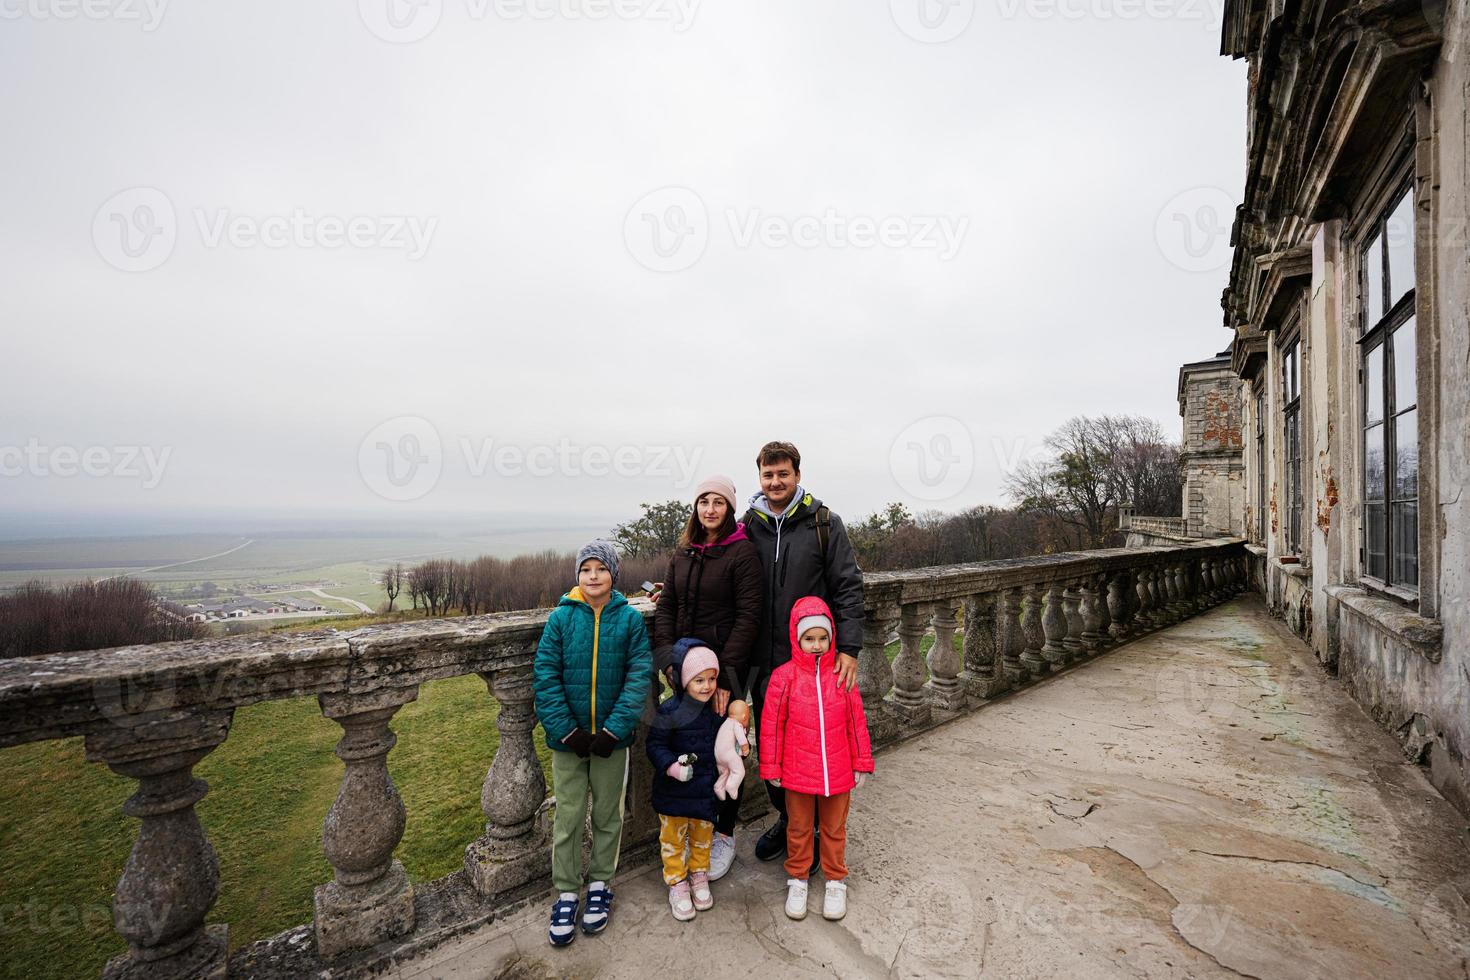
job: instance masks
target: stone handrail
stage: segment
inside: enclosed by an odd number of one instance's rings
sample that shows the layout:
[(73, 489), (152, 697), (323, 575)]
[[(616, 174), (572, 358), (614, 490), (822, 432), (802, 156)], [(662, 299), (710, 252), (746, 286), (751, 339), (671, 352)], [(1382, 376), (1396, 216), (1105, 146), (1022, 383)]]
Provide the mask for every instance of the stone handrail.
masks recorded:
[[(218, 861), (193, 808), (208, 790), (191, 769), (227, 737), (235, 708), (263, 701), (316, 695), (323, 714), (344, 729), (336, 753), (345, 764), (341, 787), (324, 820), (323, 848), (335, 876), (316, 888), (311, 945), (293, 930), (290, 972), (372, 964), (430, 932), (415, 892), (431, 893), (439, 882), (414, 885), (394, 856), (408, 817), (386, 766), (396, 739), (389, 722), (426, 681), (478, 673), (499, 703), (499, 746), (487, 773), (481, 799), (487, 827), (467, 848), (456, 915), (485, 918), (509, 899), (544, 885), (549, 874), (546, 785), (535, 751), (531, 666), (549, 609), (313, 632), (189, 641), (0, 661), (0, 747), (63, 737), (84, 737), (87, 757), (139, 782), (123, 811), (142, 820), (136, 841), (114, 895), (114, 922), (130, 950), (108, 962), (104, 976), (194, 977), (270, 973), (271, 940), (227, 958), (227, 926), (205, 921), (218, 895)], [(1245, 588), (1245, 553), (1238, 539), (1218, 539), (1177, 547), (1103, 550), (865, 575), (865, 619), (858, 678), (874, 742), (880, 745), (913, 734), (1144, 632), (1175, 623)], [(648, 805), (649, 766), (640, 764), (630, 786), (624, 850), (656, 838), (656, 821)], [(901, 648), (890, 666), (885, 645), (896, 624)], [(749, 793), (748, 812), (760, 812), (763, 794)], [(932, 629), (935, 641), (925, 658), (920, 644)]]
[(1139, 516), (1131, 516), (1130, 526), (1126, 529), (1137, 533), (1158, 535), (1177, 538), (1187, 538), (1186, 520), (1182, 517), (1161, 517)]

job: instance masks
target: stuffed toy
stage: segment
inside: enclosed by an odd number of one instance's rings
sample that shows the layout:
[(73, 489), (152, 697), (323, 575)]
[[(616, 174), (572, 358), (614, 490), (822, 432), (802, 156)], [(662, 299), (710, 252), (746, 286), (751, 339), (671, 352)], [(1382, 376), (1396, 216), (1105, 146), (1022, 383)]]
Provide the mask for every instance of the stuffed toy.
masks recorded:
[(726, 718), (716, 735), (715, 755), (718, 772), (714, 789), (718, 798), (723, 800), (735, 797), (745, 772), (743, 757), (748, 756), (750, 749), (747, 733), (750, 719), (750, 707), (745, 701), (733, 700), (727, 705)]

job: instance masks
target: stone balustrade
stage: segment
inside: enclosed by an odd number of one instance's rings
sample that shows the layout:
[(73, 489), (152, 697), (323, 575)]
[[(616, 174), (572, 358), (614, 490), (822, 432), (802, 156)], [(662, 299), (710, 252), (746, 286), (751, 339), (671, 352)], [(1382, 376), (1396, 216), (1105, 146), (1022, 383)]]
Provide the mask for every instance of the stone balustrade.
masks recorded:
[[(546, 784), (535, 751), (531, 666), (548, 610), (390, 624), (354, 630), (242, 636), (0, 661), (0, 747), (63, 737), (83, 736), (88, 758), (138, 782), (123, 811), (140, 820), (136, 841), (115, 891), (114, 923), (129, 950), (106, 964), (106, 978), (261, 976), (369, 967), (486, 921), (508, 903), (546, 888), (549, 869)], [(865, 575), (864, 641), (857, 674), (875, 745), (889, 744), (1100, 653), (1122, 641), (1177, 622), (1245, 588), (1247, 555), (1238, 539), (1217, 539), (1176, 547), (1114, 549)], [(323, 849), (334, 876), (316, 889), (312, 924), (228, 956), (228, 925), (208, 921), (219, 890), (218, 860), (194, 808), (208, 790), (192, 768), (227, 737), (235, 709), (259, 702), (311, 696), (343, 732), (335, 752), (345, 764), (338, 795), (323, 819)], [(484, 832), (466, 845), (463, 871), (438, 882), (412, 883), (394, 854), (409, 819), (386, 765), (396, 741), (390, 722), (426, 682), (474, 673), (499, 703), (499, 746), (483, 783)], [(656, 839), (656, 823), (648, 803), (649, 768), (643, 764), (630, 782), (625, 853)], [(765, 808), (764, 793), (748, 793), (749, 813)], [(891, 664), (885, 648), (896, 626), (899, 649)]]

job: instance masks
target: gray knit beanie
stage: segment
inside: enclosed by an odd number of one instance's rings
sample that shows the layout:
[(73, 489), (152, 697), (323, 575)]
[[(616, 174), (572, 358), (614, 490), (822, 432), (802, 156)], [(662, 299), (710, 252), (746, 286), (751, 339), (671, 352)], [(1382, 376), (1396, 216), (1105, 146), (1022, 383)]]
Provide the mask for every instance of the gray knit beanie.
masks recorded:
[(589, 558), (598, 558), (608, 569), (615, 584), (619, 569), (619, 561), (616, 549), (613, 543), (604, 539), (596, 539), (583, 546), (577, 554), (574, 576), (579, 575), (583, 562)]

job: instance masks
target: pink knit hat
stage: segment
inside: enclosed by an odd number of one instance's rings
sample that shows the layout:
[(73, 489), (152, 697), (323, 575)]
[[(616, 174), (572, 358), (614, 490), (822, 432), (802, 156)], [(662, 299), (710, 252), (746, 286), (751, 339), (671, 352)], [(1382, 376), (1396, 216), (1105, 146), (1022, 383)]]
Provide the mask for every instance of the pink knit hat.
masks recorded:
[(681, 674), (681, 686), (685, 687), (697, 676), (704, 671), (712, 669), (718, 671), (719, 667), (718, 659), (714, 651), (707, 647), (697, 646), (690, 649), (685, 653)]
[(718, 493), (726, 499), (732, 514), (737, 510), (737, 497), (733, 479), (719, 473), (706, 478), (696, 488), (694, 499), (697, 503), (700, 496), (708, 492)]

